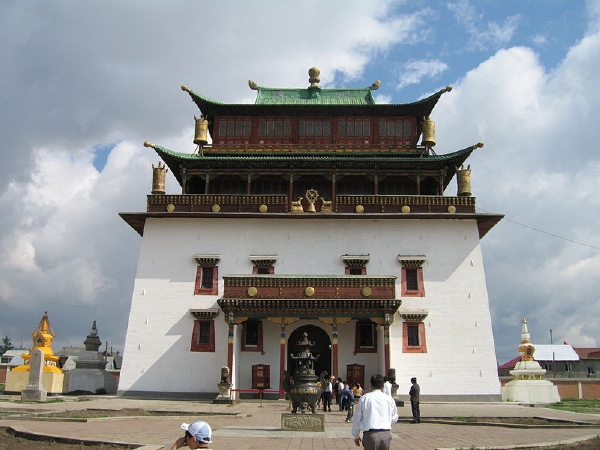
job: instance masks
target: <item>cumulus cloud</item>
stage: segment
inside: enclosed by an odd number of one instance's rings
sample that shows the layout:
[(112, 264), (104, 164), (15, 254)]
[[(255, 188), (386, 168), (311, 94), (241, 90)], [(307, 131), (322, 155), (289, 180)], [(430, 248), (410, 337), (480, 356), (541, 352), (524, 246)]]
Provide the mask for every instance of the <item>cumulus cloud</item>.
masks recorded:
[[(424, 7), (403, 1), (367, 2), (357, 0), (286, 2), (272, 0), (256, 5), (225, 0), (206, 8), (202, 3), (184, 0), (175, 7), (168, 3), (116, 2), (52, 4), (42, 1), (0, 3), (0, 59), (5, 62), (0, 90), (0, 134), (3, 138), (3, 176), (0, 180), (0, 268), (1, 334), (28, 345), (29, 335), (46, 309), (57, 333), (56, 345), (79, 345), (96, 319), (102, 340), (122, 345), (141, 238), (119, 218), (118, 211), (144, 211), (151, 183), (151, 165), (159, 160), (142, 142), (148, 140), (178, 151), (193, 152), (193, 116), (198, 109), (178, 87), (182, 84), (221, 102), (251, 102), (255, 98), (246, 83), (251, 78), (262, 86), (307, 86), (309, 67), (320, 67), (323, 87), (367, 86), (381, 77), (383, 86), (373, 93), (381, 103), (404, 103), (451, 83), (455, 90), (443, 96), (434, 112), (439, 154), (484, 141), (486, 145), (471, 156), (473, 187), (479, 209), (508, 214), (482, 241), (499, 360), (507, 360), (515, 355), (522, 316), (527, 316), (534, 340), (541, 342), (551, 326), (559, 339), (581, 346), (600, 345), (595, 318), (599, 316), (598, 223), (600, 164), (596, 150), (599, 93), (594, 84), (600, 74), (599, 2), (589, 2), (582, 38), (567, 52), (559, 65), (546, 68), (528, 40), (512, 46), (521, 15), (488, 17), (480, 4), (458, 1), (448, 5), (453, 17), (448, 21), (445, 5)], [(438, 53), (441, 46), (445, 55), (482, 54), (481, 58), (467, 67)], [(169, 173), (166, 191), (178, 192), (179, 187)], [(551, 48), (538, 38), (537, 52)], [(543, 36), (543, 30), (534, 30), (531, 36)]]
[(487, 274), (498, 353), (508, 360), (518, 344), (520, 318), (527, 317), (533, 342), (548, 343), (548, 329), (553, 328), (556, 341), (568, 340), (573, 346), (600, 346), (597, 319), (600, 315), (600, 277), (597, 269), (600, 240), (596, 231), (600, 226), (600, 217), (592, 212), (600, 207), (597, 193), (600, 188), (600, 159), (594, 149), (592, 133), (588, 133), (599, 119), (597, 110), (598, 94), (594, 86), (600, 61), (598, 44), (600, 36), (596, 30), (574, 46), (555, 70), (546, 71), (533, 51), (523, 47), (501, 50), (461, 79), (451, 94), (444, 97), (434, 112), (438, 120), (438, 147), (460, 148), (468, 144), (461, 135), (472, 136), (489, 143), (470, 158), (473, 173), (474, 195), (478, 196), (478, 204), (483, 210), (508, 214), (482, 243), (487, 264), (494, 267)]

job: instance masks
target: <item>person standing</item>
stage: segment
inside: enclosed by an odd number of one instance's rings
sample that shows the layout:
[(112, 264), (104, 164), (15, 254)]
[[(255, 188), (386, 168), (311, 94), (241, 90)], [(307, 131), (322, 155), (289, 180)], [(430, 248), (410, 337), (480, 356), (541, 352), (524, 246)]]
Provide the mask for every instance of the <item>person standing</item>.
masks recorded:
[(420, 403), (420, 387), (417, 383), (416, 376), (411, 379), (411, 387), (409, 391), (410, 400), (413, 419), (411, 423), (421, 423), (419, 401)]
[(341, 377), (338, 377), (337, 381), (336, 400), (338, 404), (339, 410), (340, 411), (344, 410), (343, 409), (343, 400), (344, 396), (342, 392), (344, 388), (344, 383)]
[(347, 415), (345, 421), (347, 423), (351, 423), (354, 412), (355, 402), (354, 390), (349, 387), (351, 386), (347, 383), (346, 383), (343, 391), (344, 395), (344, 400), (347, 412)]
[(211, 442), (211, 438), (212, 430), (208, 423), (200, 420), (190, 424), (185, 423), (181, 424), (181, 428), (185, 431), (185, 435), (177, 440), (171, 445), (170, 450), (175, 450), (186, 446), (191, 449), (196, 449), (201, 448), (208, 449)]
[[(376, 374), (371, 377), (370, 383), (371, 385), (371, 392), (362, 395), (356, 406), (353, 419), (352, 434), (356, 446), (361, 446), (361, 441), (365, 450), (389, 450), (391, 439), (392, 438), (391, 427), (398, 419), (397, 407), (393, 398), (382, 391), (384, 384), (384, 378), (381, 374)], [(361, 440), (360, 434), (361, 430), (363, 433)]]
[(323, 412), (327, 412), (327, 411), (331, 412), (331, 407), (333, 391), (332, 380), (333, 377), (330, 377), (325, 380), (325, 384), (324, 389), (322, 396), (323, 402)]
[(388, 377), (384, 377), (384, 383), (383, 392), (388, 395), (391, 396), (392, 396), (392, 384), (389, 379)]

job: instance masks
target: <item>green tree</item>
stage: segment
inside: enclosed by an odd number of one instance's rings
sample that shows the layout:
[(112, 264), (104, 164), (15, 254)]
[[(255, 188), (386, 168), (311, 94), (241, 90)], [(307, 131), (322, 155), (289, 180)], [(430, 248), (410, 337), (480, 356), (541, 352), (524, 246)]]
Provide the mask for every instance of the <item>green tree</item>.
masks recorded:
[(0, 344), (0, 355), (4, 354), (7, 350), (10, 350), (14, 348), (14, 346), (8, 336), (5, 336), (2, 340), (2, 344)]

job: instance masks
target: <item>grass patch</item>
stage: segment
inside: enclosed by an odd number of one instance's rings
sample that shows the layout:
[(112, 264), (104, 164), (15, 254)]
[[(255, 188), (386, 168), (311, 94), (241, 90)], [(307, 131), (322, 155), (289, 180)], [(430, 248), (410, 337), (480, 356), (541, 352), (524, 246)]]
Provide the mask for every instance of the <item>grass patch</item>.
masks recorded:
[(600, 399), (578, 399), (566, 398), (560, 402), (548, 405), (549, 408), (566, 411), (581, 413), (596, 414), (600, 414)]

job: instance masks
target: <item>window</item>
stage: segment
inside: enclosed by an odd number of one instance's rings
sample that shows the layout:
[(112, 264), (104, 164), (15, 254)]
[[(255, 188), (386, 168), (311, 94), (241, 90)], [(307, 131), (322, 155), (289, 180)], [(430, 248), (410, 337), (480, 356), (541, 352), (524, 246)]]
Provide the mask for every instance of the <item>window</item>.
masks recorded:
[(588, 376), (592, 376), (595, 375), (595, 367), (593, 366), (588, 366), (587, 368), (587, 372)]
[(242, 351), (252, 351), (263, 352), (262, 326), (262, 322), (257, 320), (248, 320), (243, 323), (242, 341), (241, 348)]
[(426, 259), (425, 256), (420, 255), (412, 256), (399, 255), (398, 259), (402, 265), (401, 276), (401, 296), (416, 297), (424, 297), (425, 295), (423, 270), (422, 266)]
[(408, 118), (388, 118), (379, 120), (378, 135), (380, 144), (385, 145), (400, 145), (406, 147), (411, 145), (415, 134), (414, 119)]
[(367, 265), (370, 259), (370, 255), (366, 254), (356, 255), (352, 255), (346, 254), (341, 256), (341, 258), (346, 267), (345, 268), (345, 275), (366, 275), (367, 273), (366, 265)]
[(277, 260), (277, 255), (252, 255), (248, 257), (250, 261), (253, 265), (253, 274), (263, 274), (265, 275), (274, 274), (274, 266)]
[(196, 278), (195, 295), (214, 295), (218, 294), (218, 266), (198, 266), (197, 271)]
[(218, 144), (248, 144), (251, 133), (251, 118), (240, 118), (228, 118), (219, 120), (218, 125)]
[(356, 322), (355, 337), (355, 353), (373, 353), (377, 352), (377, 336), (374, 322), (358, 321)]
[(215, 352), (215, 343), (214, 320), (195, 320), (192, 335), (190, 352)]
[(198, 264), (196, 274), (194, 293), (196, 295), (218, 295), (218, 264), (220, 261), (220, 255), (194, 255), (193, 259)]
[(427, 353), (425, 334), (425, 327), (423, 322), (403, 322), (403, 353)]

